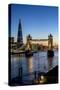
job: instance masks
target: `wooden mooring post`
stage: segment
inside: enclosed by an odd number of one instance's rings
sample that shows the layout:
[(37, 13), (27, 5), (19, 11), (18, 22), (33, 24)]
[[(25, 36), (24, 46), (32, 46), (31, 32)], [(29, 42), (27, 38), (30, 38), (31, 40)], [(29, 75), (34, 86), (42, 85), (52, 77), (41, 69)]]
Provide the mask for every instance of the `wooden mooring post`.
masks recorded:
[(19, 72), (18, 76), (20, 79), (21, 81), (23, 76), (23, 71), (22, 67), (19, 68)]

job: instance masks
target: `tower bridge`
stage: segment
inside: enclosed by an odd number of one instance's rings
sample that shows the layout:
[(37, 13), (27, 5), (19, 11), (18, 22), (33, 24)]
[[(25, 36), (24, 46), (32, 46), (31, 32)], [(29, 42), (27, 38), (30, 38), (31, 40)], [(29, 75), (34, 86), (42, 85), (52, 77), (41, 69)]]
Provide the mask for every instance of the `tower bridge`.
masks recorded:
[[(26, 44), (27, 48), (32, 49), (32, 45), (34, 44), (38, 46), (38, 44), (41, 48), (41, 46), (45, 46), (49, 49), (47, 50), (53, 50), (53, 36), (50, 34), (48, 37), (48, 39), (32, 39), (32, 36), (31, 38), (30, 33), (27, 37), (27, 41)], [(29, 47), (28, 48), (28, 46), (29, 46)]]
[(38, 45), (42, 43), (42, 44), (46, 45), (47, 43), (48, 48), (47, 53), (48, 57), (53, 57), (54, 56), (53, 47), (53, 36), (50, 34), (48, 37), (48, 39), (41, 39), (37, 40), (35, 39), (34, 41), (30, 35), (27, 36), (27, 41), (26, 46), (27, 50), (32, 50), (32, 44), (35, 43), (33, 44), (38, 44)]

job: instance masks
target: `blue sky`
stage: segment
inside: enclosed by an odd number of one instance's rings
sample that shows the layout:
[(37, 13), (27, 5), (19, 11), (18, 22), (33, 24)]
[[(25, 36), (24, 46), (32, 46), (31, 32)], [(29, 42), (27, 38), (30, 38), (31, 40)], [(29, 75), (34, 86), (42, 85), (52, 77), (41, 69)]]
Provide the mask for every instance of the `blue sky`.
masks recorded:
[(25, 40), (27, 35), (30, 34), (31, 34), (32, 38), (33, 38), (37, 39), (35, 38), (40, 39), (42, 38), (42, 39), (46, 38), (44, 39), (48, 38), (48, 34), (49, 36), (50, 32), (57, 41), (58, 35), (58, 7), (43, 6), (39, 6), (27, 5), (13, 4), (11, 7), (11, 36), (15, 37), (16, 40), (18, 29), (19, 19), (21, 19), (22, 28), (23, 38)]

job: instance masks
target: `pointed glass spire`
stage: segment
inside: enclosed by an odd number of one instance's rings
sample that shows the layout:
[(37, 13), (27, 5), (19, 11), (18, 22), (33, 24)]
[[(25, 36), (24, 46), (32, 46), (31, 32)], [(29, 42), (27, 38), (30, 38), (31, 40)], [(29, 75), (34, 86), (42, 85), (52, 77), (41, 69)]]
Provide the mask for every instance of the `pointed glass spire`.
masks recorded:
[(23, 44), (23, 40), (22, 31), (21, 20), (19, 19), (18, 31), (17, 41), (18, 47), (22, 46)]

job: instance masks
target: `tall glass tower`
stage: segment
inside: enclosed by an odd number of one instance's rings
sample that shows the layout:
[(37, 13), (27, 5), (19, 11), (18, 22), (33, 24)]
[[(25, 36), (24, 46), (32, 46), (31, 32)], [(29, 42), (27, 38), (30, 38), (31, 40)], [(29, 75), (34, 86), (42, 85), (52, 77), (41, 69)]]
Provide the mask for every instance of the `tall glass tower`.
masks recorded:
[(19, 20), (18, 30), (17, 41), (17, 47), (21, 47), (23, 44), (23, 40), (22, 31), (21, 20)]

